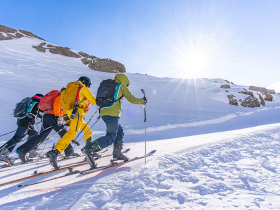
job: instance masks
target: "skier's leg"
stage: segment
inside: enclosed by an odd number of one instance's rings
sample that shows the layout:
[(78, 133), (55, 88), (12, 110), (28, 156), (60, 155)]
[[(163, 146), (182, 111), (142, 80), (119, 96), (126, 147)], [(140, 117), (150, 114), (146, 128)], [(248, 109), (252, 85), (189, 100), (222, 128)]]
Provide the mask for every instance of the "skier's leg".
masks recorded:
[[(17, 150), (18, 153), (26, 154), (27, 153), (34, 149), (36, 149), (39, 144), (40, 144), (45, 140), (52, 130), (52, 128), (46, 130), (37, 135), (33, 136), (32, 135), (33, 131), (29, 131), (29, 136), (32, 136), (27, 142), (20, 146)], [(41, 130), (41, 131), (44, 129), (42, 128), (47, 128), (51, 126), (56, 122), (51, 118), (51, 114), (48, 114), (43, 116), (43, 124)]]
[(124, 134), (122, 126), (119, 123), (119, 126), (116, 139), (115, 139), (114, 143), (113, 158), (116, 158), (118, 160), (122, 160), (126, 161), (129, 159), (126, 156), (121, 153), (121, 151), (123, 148), (123, 140)]
[(28, 127), (24, 127), (18, 126), (18, 127), (15, 134), (14, 135), (10, 140), (3, 145), (2, 146), (0, 150), (0, 160), (7, 162), (11, 165), (13, 164), (9, 156), (8, 156), (12, 151), (18, 142), (19, 142), (23, 139), (27, 132)]
[(28, 127), (24, 127), (18, 126), (18, 127), (15, 134), (14, 135), (6, 144), (5, 148), (7, 148), (11, 153), (12, 151), (18, 142), (20, 142), (24, 137), (27, 133), (28, 129)]
[(106, 116), (101, 117), (106, 124), (106, 135), (97, 139), (98, 143), (100, 144), (102, 148), (104, 148), (111, 145), (115, 140), (116, 139), (119, 126), (119, 119), (118, 117)]
[(75, 117), (76, 118), (72, 119), (70, 124), (69, 129), (57, 143), (55, 146), (55, 150), (56, 149), (61, 153), (67, 148), (71, 141), (75, 138), (76, 134), (80, 129), (82, 122), (82, 120), (83, 114), (78, 112)]

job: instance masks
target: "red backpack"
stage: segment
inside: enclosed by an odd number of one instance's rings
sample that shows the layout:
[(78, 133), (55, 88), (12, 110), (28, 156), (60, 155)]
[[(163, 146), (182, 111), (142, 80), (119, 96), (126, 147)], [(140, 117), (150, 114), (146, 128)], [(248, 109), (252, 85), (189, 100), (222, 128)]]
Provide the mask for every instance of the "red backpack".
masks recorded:
[(44, 113), (50, 112), (53, 108), (53, 104), (55, 99), (60, 93), (60, 91), (56, 90), (52, 90), (54, 91), (51, 91), (44, 96), (38, 105), (38, 108), (43, 111), (44, 111)]

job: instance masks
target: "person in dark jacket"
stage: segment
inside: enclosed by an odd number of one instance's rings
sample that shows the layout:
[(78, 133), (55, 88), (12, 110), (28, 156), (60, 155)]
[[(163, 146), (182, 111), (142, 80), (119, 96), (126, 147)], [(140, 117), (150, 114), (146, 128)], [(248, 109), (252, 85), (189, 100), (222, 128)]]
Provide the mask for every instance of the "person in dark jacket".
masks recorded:
[(7, 162), (9, 165), (13, 165), (13, 163), (8, 155), (12, 152), (17, 143), (19, 143), (27, 133), (29, 137), (34, 136), (38, 134), (34, 127), (33, 127), (35, 122), (36, 116), (41, 117), (40, 112), (38, 105), (41, 100), (44, 96), (45, 95), (40, 94), (36, 94), (32, 97), (32, 101), (29, 107), (27, 112), (30, 113), (28, 116), (24, 116), (19, 118), (17, 121), (18, 128), (17, 128), (16, 132), (12, 138), (3, 145), (0, 148), (0, 160), (3, 161)]
[[(67, 132), (66, 127), (64, 127), (62, 117), (63, 113), (60, 102), (61, 95), (59, 94), (55, 99), (52, 105), (52, 109), (47, 112), (45, 112), (42, 118), (42, 126), (40, 134), (30, 138), (31, 139), (19, 147), (17, 148), (16, 152), (19, 156), (21, 161), (24, 163), (27, 161), (25, 157), (28, 152), (29, 152), (29, 158), (30, 156), (30, 151), (35, 150), (39, 144), (42, 144), (46, 139), (53, 129), (54, 130), (60, 135), (61, 139), (66, 132)], [(75, 153), (73, 147), (70, 143), (64, 151), (66, 158), (70, 157), (71, 156), (79, 156), (79, 154)], [(61, 91), (65, 89), (66, 88), (62, 88)]]

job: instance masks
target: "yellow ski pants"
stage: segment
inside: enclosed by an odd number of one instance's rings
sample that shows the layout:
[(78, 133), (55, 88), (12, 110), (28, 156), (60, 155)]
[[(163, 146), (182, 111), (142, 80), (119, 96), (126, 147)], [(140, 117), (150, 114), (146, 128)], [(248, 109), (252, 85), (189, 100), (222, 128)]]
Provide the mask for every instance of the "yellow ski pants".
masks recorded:
[(70, 124), (69, 129), (64, 135), (57, 143), (55, 146), (56, 149), (61, 153), (65, 150), (72, 140), (74, 140), (78, 131), (83, 129), (85, 144), (86, 146), (87, 139), (92, 138), (92, 131), (90, 128), (84, 121), (85, 114), (83, 110), (82, 109), (78, 109), (77, 113), (74, 119), (71, 119), (71, 123)]

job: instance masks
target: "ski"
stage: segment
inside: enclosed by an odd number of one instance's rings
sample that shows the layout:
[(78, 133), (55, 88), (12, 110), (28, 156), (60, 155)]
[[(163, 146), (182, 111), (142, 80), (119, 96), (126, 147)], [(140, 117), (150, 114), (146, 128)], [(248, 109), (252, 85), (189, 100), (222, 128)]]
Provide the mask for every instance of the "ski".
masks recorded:
[[(29, 158), (26, 163), (18, 162), (20, 163), (13, 163), (15, 164), (11, 166), (7, 163), (0, 165), (0, 169), (12, 167), (19, 166), (26, 166), (26, 164), (40, 164), (49, 163), (49, 159), (46, 157), (41, 157), (38, 161), (38, 158)], [(72, 159), (84, 156), (83, 154), (79, 156), (72, 156), (68, 157), (64, 156), (59, 156), (58, 161), (58, 162), (60, 161)], [(106, 151), (102, 151), (102, 153), (106, 152), (108, 149), (104, 150)], [(20, 158), (17, 158), (14, 160), (18, 159)]]
[[(52, 173), (69, 169), (69, 167), (73, 168), (75, 167), (82, 166), (88, 164), (86, 161), (79, 161), (81, 162), (72, 163), (61, 166), (59, 169), (47, 171), (48, 172), (40, 172), (34, 171), (33, 175), (26, 177), (22, 178), (7, 182), (3, 183), (0, 184), (0, 186), (1, 186), (17, 182), (29, 179), (40, 176)], [(94, 160), (99, 160), (97, 159), (108, 157), (113, 155), (111, 153), (110, 155), (100, 156), (102, 157), (98, 157)], [(130, 149), (126, 149), (123, 153), (126, 153), (130, 151)]]
[[(141, 157), (137, 157), (127, 160), (129, 161), (123, 162), (116, 162), (113, 164), (109, 164), (109, 165), (98, 168), (88, 169), (89, 170), (80, 171), (80, 174), (86, 175), (87, 174), (93, 173), (104, 169), (111, 168), (111, 167), (123, 165), (130, 162), (144, 158), (145, 158), (145, 157), (145, 156), (140, 156)], [(152, 151), (145, 155), (146, 156), (147, 157), (152, 155), (157, 151), (155, 150)]]
[[(113, 164), (110, 164), (106, 166), (96, 167), (96, 168), (80, 171), (72, 171), (74, 170), (70, 167), (68, 168), (70, 172), (63, 175), (49, 179), (33, 183), (24, 185), (18, 185), (18, 187), (23, 187), (30, 186), (46, 182), (57, 179), (65, 177), (79, 173), (83, 175), (89, 174), (108, 169), (108, 168), (112, 168), (118, 166), (124, 165), (124, 164), (144, 158), (146, 157), (144, 156), (139, 156), (141, 157), (136, 157), (129, 160), (125, 162), (119, 162), (112, 165)], [(157, 150), (154, 150), (152, 151), (145, 156), (147, 157), (153, 155), (156, 151)]]

